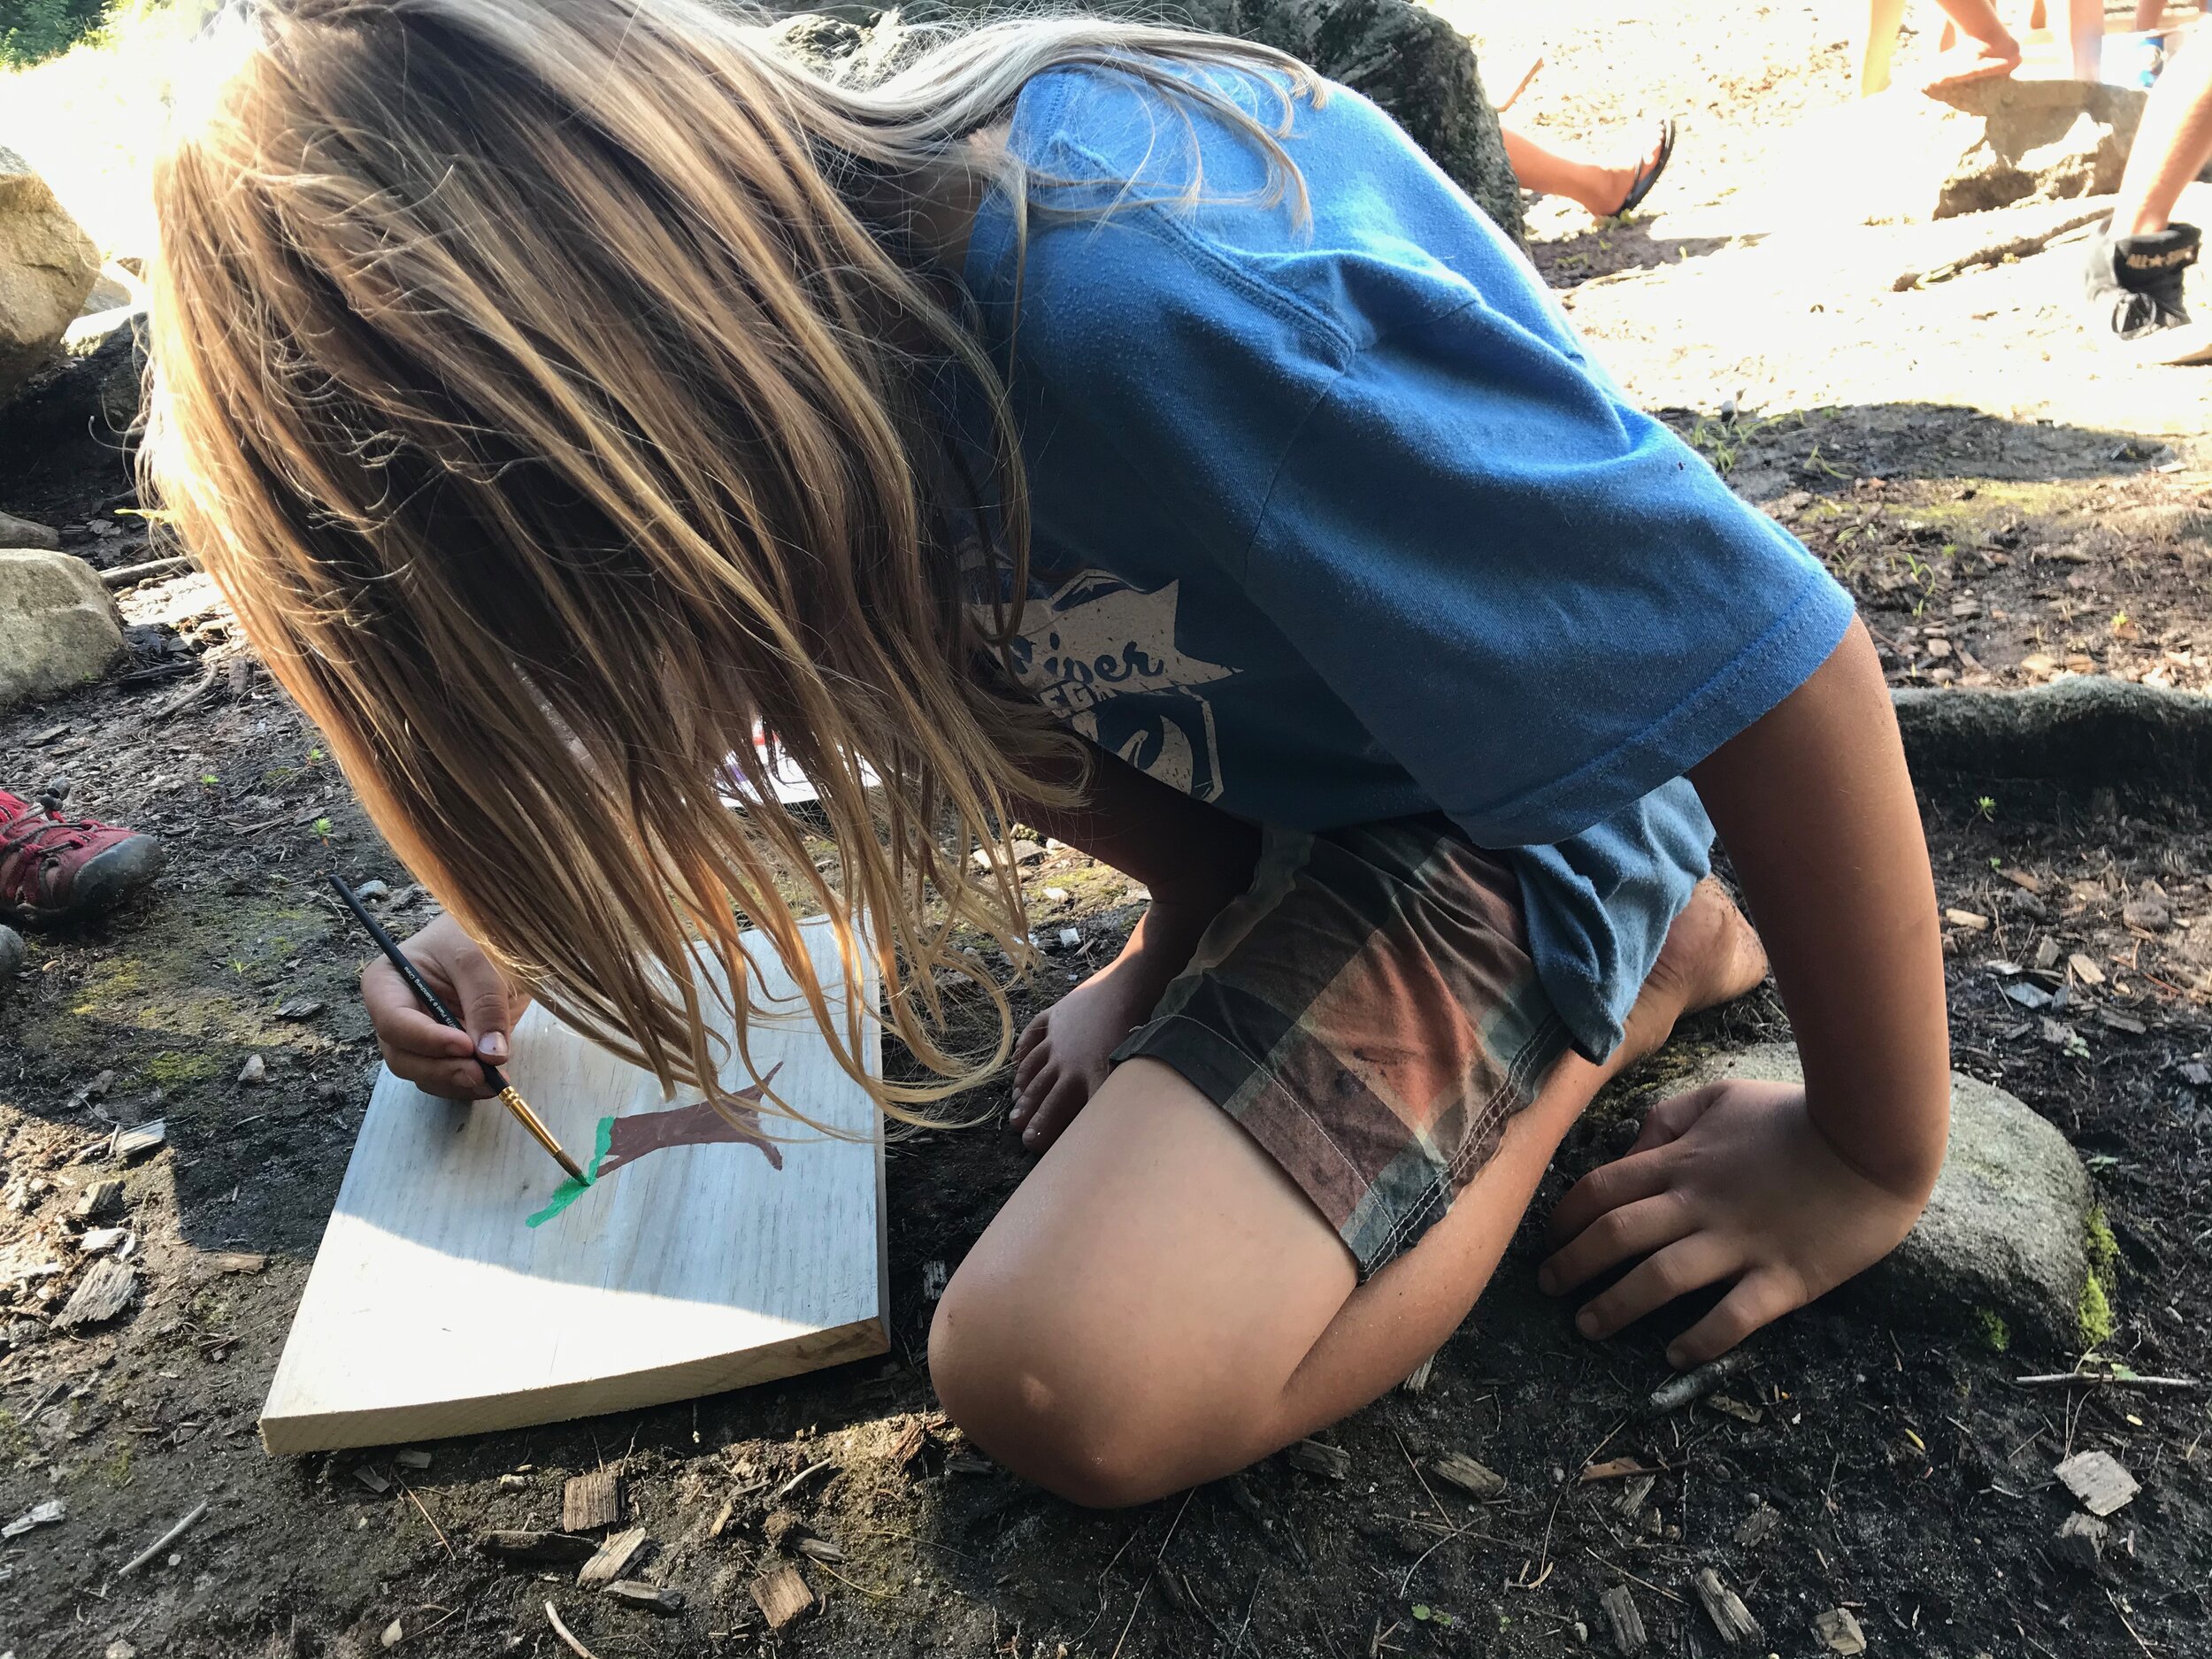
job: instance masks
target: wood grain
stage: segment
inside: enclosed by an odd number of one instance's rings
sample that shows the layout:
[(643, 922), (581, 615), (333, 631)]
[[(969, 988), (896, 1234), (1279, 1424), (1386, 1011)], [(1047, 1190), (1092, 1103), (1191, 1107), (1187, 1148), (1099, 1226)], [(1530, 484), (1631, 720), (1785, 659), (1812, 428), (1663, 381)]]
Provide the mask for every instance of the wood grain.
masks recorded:
[[(558, 1169), (503, 1110), (438, 1102), (386, 1073), (380, 1078), (261, 1417), (262, 1440), (273, 1454), (383, 1444), (552, 1421), (698, 1396), (887, 1350), (881, 1125), (866, 1092), (838, 1069), (764, 938), (747, 935), (765, 992), (791, 1011), (751, 1031), (752, 1060), (797, 1110), (857, 1140), (833, 1140), (778, 1118), (765, 1120), (784, 1154), (780, 1171), (745, 1143), (667, 1148), (618, 1171), (541, 1227), (522, 1225), (559, 1182)], [(670, 1105), (651, 1076), (592, 1045), (534, 1005), (517, 1026), (509, 1077), (566, 1147), (589, 1148), (600, 1119)], [(831, 929), (818, 920), (803, 928), (819, 979), (834, 999), (842, 979)], [(732, 1048), (725, 1087), (749, 1082)]]

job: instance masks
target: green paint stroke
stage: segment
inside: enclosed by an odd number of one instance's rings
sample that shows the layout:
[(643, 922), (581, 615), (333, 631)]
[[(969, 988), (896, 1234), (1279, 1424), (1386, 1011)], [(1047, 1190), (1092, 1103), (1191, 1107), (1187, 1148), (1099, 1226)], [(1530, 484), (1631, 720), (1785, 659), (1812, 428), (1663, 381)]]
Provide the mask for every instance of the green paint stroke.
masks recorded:
[(615, 1119), (611, 1116), (599, 1120), (594, 1154), (581, 1178), (571, 1177), (565, 1179), (544, 1208), (526, 1218), (526, 1225), (533, 1229), (559, 1215), (595, 1182), (600, 1165), (609, 1154)]

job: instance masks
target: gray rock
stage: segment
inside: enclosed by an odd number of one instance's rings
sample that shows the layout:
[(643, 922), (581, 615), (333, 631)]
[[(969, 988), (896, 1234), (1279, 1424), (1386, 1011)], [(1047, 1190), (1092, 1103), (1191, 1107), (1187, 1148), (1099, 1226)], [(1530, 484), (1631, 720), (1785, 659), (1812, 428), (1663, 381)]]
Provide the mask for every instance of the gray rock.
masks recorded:
[(123, 650), (123, 641), (113, 604), (96, 572), (81, 560), (65, 554), (35, 549), (0, 549), (0, 710), (30, 697), (50, 694), (100, 677)]
[(27, 950), (22, 936), (11, 927), (0, 924), (0, 980), (4, 980), (20, 971), (26, 959)]
[[(1099, 0), (1088, 10), (1176, 22), (1276, 47), (1362, 94), (1384, 109), (1517, 243), (1524, 238), (1520, 188), (1506, 160), (1499, 121), (1482, 86), (1472, 46), (1445, 18), (1412, 0)], [(820, 73), (866, 79), (900, 66), (914, 47), (896, 10), (876, 14), (801, 12), (775, 26), (779, 46)], [(985, 16), (1012, 9), (989, 0), (957, 0), (952, 4), (913, 8), (908, 16)]]
[(49, 526), (0, 512), (0, 548), (26, 548), (59, 552), (62, 544), (58, 531)]
[(146, 313), (142, 307), (126, 306), (80, 318), (70, 324), (58, 344), (25, 380), (0, 412), (0, 451), (33, 453), (61, 444), (81, 442), (88, 432), (113, 440), (133, 432), (139, 419), (147, 359), (145, 346)]
[(99, 273), (98, 250), (56, 198), (46, 182), (17, 153), (0, 146), (0, 401), (4, 401), (45, 358), (79, 313)]
[(1933, 96), (1906, 87), (1819, 113), (1807, 121), (1786, 149), (1791, 188), (1802, 199), (1825, 202), (1840, 217), (1869, 223), (1913, 222), (1978, 212), (2027, 200), (2066, 200), (2108, 194), (2116, 189), (2147, 94), (2140, 89), (2075, 81), (2005, 80), (1968, 84)]
[[(1847, 1287), (1857, 1300), (1887, 1321), (1962, 1333), (1972, 1331), (1991, 1313), (2002, 1320), (2013, 1339), (2055, 1351), (2078, 1348), (2081, 1305), (2091, 1271), (2085, 1242), (2093, 1196), (2086, 1171), (2062, 1133), (2017, 1099), (1989, 1084), (1954, 1072), (1949, 1141), (1945, 1164), (1926, 1210), (1898, 1250)], [(1764, 1045), (1730, 1055), (1716, 1055), (1679, 1083), (1685, 1091), (1724, 1076), (1764, 1080), (1802, 1081), (1796, 1052), (1786, 1045)]]

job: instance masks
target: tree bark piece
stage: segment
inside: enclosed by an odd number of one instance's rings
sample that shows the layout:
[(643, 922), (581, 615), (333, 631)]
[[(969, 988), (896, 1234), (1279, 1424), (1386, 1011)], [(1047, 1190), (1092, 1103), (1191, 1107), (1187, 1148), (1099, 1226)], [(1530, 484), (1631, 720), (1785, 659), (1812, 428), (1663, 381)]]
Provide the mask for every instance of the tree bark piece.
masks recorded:
[(2099, 1450), (2080, 1452), (2059, 1463), (2054, 1472), (2092, 1515), (2102, 1518), (2129, 1503), (2140, 1489), (2138, 1482), (2110, 1454)]
[(1503, 1492), (1508, 1483), (1502, 1476), (1465, 1454), (1455, 1452), (1435, 1460), (1430, 1464), (1430, 1471), (1438, 1478), (1471, 1497), (1479, 1500), (1494, 1497)]
[(623, 1505), (619, 1474), (613, 1470), (603, 1469), (569, 1479), (565, 1485), (561, 1531), (572, 1533), (596, 1531), (617, 1525), (622, 1517)]
[(1698, 1598), (1722, 1638), (1733, 1646), (1758, 1640), (1763, 1629), (1734, 1591), (1725, 1585), (1713, 1568), (1701, 1568), (1691, 1582)]
[(810, 1609), (815, 1601), (813, 1594), (797, 1568), (786, 1561), (776, 1565), (756, 1578), (749, 1587), (752, 1597), (772, 1630), (780, 1631)]
[(1609, 1628), (1616, 1648), (1622, 1659), (1631, 1659), (1641, 1653), (1647, 1642), (1647, 1632), (1631, 1591), (1626, 1585), (1617, 1585), (1605, 1591), (1601, 1598), (1600, 1605)]
[(139, 1280), (135, 1271), (111, 1258), (102, 1258), (88, 1271), (54, 1324), (57, 1329), (66, 1331), (106, 1321), (120, 1313), (130, 1302)]
[(640, 1526), (610, 1536), (579, 1571), (577, 1582), (580, 1587), (595, 1588), (626, 1577), (646, 1551), (650, 1542), (646, 1529)]

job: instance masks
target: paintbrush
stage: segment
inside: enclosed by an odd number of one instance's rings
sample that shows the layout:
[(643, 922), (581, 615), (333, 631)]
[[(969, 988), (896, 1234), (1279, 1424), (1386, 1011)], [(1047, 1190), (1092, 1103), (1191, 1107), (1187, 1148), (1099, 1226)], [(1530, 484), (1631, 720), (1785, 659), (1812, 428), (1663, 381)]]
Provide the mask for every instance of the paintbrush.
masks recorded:
[[(394, 939), (369, 912), (349, 885), (333, 872), (327, 876), (332, 886), (428, 1012), (442, 1025), (465, 1033), (466, 1029), (434, 994)], [(498, 1099), (572, 1178), (584, 1182), (585, 1174), (498, 1068), (479, 1056), (475, 1056), (486, 1079), (498, 1093)]]

